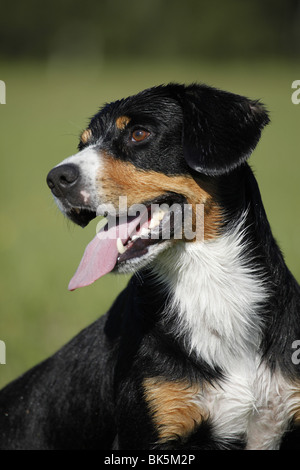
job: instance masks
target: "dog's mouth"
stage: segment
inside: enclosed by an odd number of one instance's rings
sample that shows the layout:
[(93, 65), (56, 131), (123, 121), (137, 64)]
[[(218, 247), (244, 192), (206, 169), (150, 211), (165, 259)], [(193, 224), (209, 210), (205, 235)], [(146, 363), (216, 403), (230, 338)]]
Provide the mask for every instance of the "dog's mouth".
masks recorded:
[[(101, 277), (131, 260), (147, 256), (149, 250), (153, 251), (156, 248), (151, 248), (173, 238), (181, 238), (182, 228), (183, 206), (186, 199), (180, 195), (174, 194), (164, 196), (142, 206), (138, 211), (138, 215), (130, 216), (130, 212), (122, 216), (115, 218), (108, 216), (106, 225), (98, 232), (96, 236), (88, 245), (76, 272), (69, 285), (69, 290), (74, 290), (91, 284)], [(72, 209), (68, 214), (69, 218), (79, 225), (84, 226), (91, 220), (96, 217), (96, 213), (85, 209), (81, 210)]]
[(84, 208), (76, 208), (74, 207), (69, 210), (68, 210), (66, 214), (67, 216), (70, 220), (83, 228), (87, 226), (89, 222), (95, 218), (97, 216), (96, 211)]

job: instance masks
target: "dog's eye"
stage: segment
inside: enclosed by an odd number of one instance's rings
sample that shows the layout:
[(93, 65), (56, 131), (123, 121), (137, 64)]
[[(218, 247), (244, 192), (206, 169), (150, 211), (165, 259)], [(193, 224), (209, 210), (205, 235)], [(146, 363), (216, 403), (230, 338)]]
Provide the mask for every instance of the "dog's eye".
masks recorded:
[(151, 133), (142, 129), (138, 129), (134, 131), (133, 132), (131, 136), (131, 140), (134, 142), (140, 142), (144, 140), (148, 137), (149, 137), (150, 134)]

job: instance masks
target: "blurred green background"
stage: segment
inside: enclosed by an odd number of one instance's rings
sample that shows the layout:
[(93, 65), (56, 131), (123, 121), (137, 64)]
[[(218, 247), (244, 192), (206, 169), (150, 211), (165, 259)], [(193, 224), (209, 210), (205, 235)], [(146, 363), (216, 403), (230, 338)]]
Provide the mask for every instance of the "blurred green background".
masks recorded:
[(296, 278), (300, 281), (299, 160), (300, 128), (300, 106), (292, 103), (292, 82), (300, 78), (300, 2), (296, 0), (235, 0), (221, 1), (133, 0), (63, 1), (41, 2), (29, 0), (1, 4), (0, 33), (0, 79), (6, 82), (6, 104), (0, 104), (1, 206), (0, 339), (5, 341), (7, 350), (6, 365), (0, 365), (0, 387), (55, 351), (79, 331), (105, 312), (128, 279), (118, 276), (108, 275), (91, 286), (71, 293), (66, 288), (76, 269), (87, 243), (93, 238), (97, 221), (93, 221), (84, 231), (68, 222), (57, 209), (45, 182), (47, 172), (56, 164), (76, 151), (78, 136), (102, 104), (137, 92), (147, 87), (171, 81), (188, 82), (198, 81), (262, 100), (270, 110), (272, 122), (264, 132), (263, 137), (251, 159), (274, 233)]

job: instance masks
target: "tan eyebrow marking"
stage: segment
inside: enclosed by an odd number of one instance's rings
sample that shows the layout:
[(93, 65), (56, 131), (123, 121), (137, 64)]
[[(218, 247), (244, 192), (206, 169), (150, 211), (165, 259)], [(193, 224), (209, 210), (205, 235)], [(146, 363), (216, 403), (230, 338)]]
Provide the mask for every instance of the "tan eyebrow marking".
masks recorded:
[(88, 142), (92, 135), (92, 133), (90, 129), (87, 129), (82, 132), (84, 133), (82, 133), (80, 138), (82, 143), (85, 144)]
[(130, 118), (127, 116), (121, 116), (116, 119), (116, 125), (119, 130), (124, 130), (126, 126), (127, 126), (130, 121)]

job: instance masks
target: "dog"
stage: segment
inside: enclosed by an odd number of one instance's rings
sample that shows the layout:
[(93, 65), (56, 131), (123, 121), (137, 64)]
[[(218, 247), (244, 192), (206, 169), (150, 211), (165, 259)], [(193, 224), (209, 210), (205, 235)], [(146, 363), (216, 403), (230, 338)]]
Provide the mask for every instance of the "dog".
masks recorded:
[[(47, 183), (61, 212), (75, 223), (84, 227), (97, 216), (105, 216), (111, 225), (101, 229), (87, 247), (77, 270), (69, 285), (70, 291), (88, 285), (109, 272), (133, 273), (127, 287), (117, 298), (107, 314), (85, 329), (55, 354), (5, 387), (0, 394), (0, 448), (5, 449), (207, 450), (298, 449), (300, 440), (300, 369), (292, 358), (294, 341), (300, 339), (300, 288), (285, 263), (268, 223), (255, 177), (247, 161), (260, 139), (262, 130), (269, 122), (268, 112), (261, 102), (202, 84), (186, 85), (171, 83), (148, 89), (128, 98), (105, 105), (92, 119), (81, 135), (78, 152), (54, 167), (47, 176)], [(188, 237), (183, 221), (185, 205), (189, 208), (191, 231), (203, 237)], [(200, 207), (202, 216), (202, 230), (197, 230), (197, 211)], [(129, 215), (129, 208), (141, 207), (139, 212)], [(169, 237), (161, 236), (165, 226), (169, 227)], [(120, 205), (120, 196), (126, 199), (126, 204)]]

